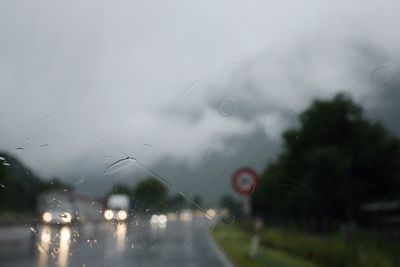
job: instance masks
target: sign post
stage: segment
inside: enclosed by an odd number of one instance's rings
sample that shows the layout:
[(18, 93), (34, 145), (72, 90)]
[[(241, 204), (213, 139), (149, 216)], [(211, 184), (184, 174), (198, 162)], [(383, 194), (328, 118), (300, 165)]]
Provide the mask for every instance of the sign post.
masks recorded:
[(250, 195), (253, 194), (258, 187), (259, 183), (259, 178), (257, 174), (252, 168), (245, 167), (238, 170), (233, 174), (232, 179), (232, 184), (235, 191), (236, 192), (244, 197), (242, 203), (242, 207), (243, 213), (247, 216), (251, 214), (251, 204)]
[[(239, 194), (243, 196), (243, 212), (247, 218), (251, 215), (251, 201), (250, 197), (255, 191), (259, 185), (259, 178), (257, 174), (253, 169), (245, 167), (238, 170), (233, 174), (232, 179), (232, 184), (235, 191)], [(254, 258), (257, 254), (260, 240), (259, 233), (263, 225), (262, 220), (258, 218), (254, 222), (254, 229), (255, 231), (251, 239), (250, 244), (250, 248), (249, 253), (250, 257)]]
[(257, 255), (259, 246), (260, 238), (259, 232), (260, 232), (263, 226), (263, 221), (261, 218), (257, 218), (254, 222), (254, 233), (251, 239), (250, 244), (250, 248), (249, 253), (250, 257), (254, 258)]

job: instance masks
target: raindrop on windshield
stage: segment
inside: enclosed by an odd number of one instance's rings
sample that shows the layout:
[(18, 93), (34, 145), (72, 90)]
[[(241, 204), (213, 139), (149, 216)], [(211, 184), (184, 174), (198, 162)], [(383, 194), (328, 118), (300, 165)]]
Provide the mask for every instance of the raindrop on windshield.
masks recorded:
[(253, 194), (255, 191), (256, 187), (253, 183), (250, 187), (250, 194)]
[(184, 198), (189, 199), (189, 198), (183, 191), (179, 190), (178, 189), (178, 194), (179, 194), (184, 197)]
[(183, 99), (187, 97), (189, 95), (190, 95), (193, 90), (197, 87), (198, 87), (198, 81), (195, 81), (190, 84), (182, 95), (181, 98)]
[(223, 76), (225, 77), (226, 82), (230, 83), (232, 85), (237, 85), (241, 86), (244, 81), (244, 76), (243, 67), (239, 64), (235, 62), (231, 62), (223, 72)]
[(21, 147), (17, 147), (16, 150), (18, 151), (22, 151), (24, 149)]
[(44, 144), (39, 147), (45, 148), (43, 147), (48, 147), (50, 145), (46, 144)]
[(373, 70), (370, 78), (373, 85), (378, 87), (378, 89), (385, 89), (386, 86), (388, 86), (391, 78), (391, 71), (388, 67), (384, 66), (382, 66)]
[(219, 114), (224, 117), (229, 117), (233, 115), (235, 111), (237, 103), (238, 102), (236, 98), (230, 97), (226, 97), (228, 98), (224, 98), (220, 103), (218, 110)]
[(5, 158), (0, 156), (0, 160), (3, 161), (7, 160)]
[(208, 148), (207, 151), (206, 155), (206, 159), (209, 160), (213, 159), (214, 155), (214, 152), (212, 148)]
[(106, 175), (107, 175), (119, 172), (120, 171), (129, 167), (131, 167), (136, 163), (136, 159), (131, 157), (128, 157), (121, 159), (111, 164), (104, 170), (103, 174)]
[(74, 182), (72, 183), (75, 185), (77, 185), (83, 183), (85, 180), (85, 176), (82, 176), (82, 177)]
[(49, 114), (47, 114), (43, 116), (37, 121), (39, 124), (43, 124), (49, 122), (52, 118), (53, 117)]
[(149, 144), (144, 144), (143, 143), (142, 148), (146, 148), (150, 149), (151, 147), (151, 145)]
[(209, 229), (209, 230), (211, 233), (214, 229), (216, 225), (215, 222), (214, 225), (213, 223)]
[(0, 183), (0, 187), (5, 188), (7, 187), (3, 184), (1, 183)]
[(224, 148), (223, 154), (225, 159), (227, 159), (231, 156), (231, 152), (230, 149), (226, 148), (225, 150)]
[(225, 215), (227, 216), (223, 216), (222, 221), (224, 224), (233, 224), (235, 221), (235, 217), (232, 215)]
[(146, 143), (140, 146), (140, 153), (144, 155), (149, 155), (152, 149), (152, 146), (150, 144)]
[(110, 156), (106, 156), (104, 160), (105, 164), (107, 162), (110, 162), (112, 160), (112, 156), (108, 155)]
[(11, 165), (7, 162), (6, 162), (1, 163), (5, 166), (9, 166)]

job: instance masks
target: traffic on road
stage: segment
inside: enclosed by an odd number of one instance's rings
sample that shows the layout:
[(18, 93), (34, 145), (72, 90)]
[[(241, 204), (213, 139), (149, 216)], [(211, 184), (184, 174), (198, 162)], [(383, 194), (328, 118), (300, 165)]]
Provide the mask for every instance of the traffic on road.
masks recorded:
[(56, 266), (60, 267), (77, 266), (193, 266), (227, 266), (219, 257), (220, 253), (212, 240), (209, 230), (214, 221), (198, 214), (191, 216), (192, 212), (187, 210), (180, 214), (171, 213), (166, 215), (162, 214), (140, 217), (134, 216), (128, 221), (108, 221), (80, 224), (68, 224), (62, 223), (58, 224), (42, 223), (29, 228), (24, 226), (9, 226), (0, 228), (1, 240), (8, 243), (0, 245), (0, 259), (3, 266), (26, 267), (30, 266), (47, 267)]

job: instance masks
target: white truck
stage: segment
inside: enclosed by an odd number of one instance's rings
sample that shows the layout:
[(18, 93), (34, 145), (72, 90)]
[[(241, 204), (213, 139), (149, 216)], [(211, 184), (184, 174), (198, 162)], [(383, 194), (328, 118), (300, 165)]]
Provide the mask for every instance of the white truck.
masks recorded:
[(122, 194), (114, 194), (112, 195), (111, 195), (107, 198), (106, 209), (104, 213), (104, 218), (108, 221), (125, 221), (128, 219), (130, 206), (130, 200), (128, 195)]

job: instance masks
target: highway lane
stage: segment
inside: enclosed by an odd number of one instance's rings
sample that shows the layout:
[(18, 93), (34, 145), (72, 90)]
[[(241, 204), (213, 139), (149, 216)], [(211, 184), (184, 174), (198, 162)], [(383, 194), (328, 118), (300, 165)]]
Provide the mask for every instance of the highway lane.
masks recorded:
[[(134, 219), (128, 224), (109, 224), (105, 223), (81, 225), (77, 227), (40, 226), (30, 229), (30, 226), (12, 227), (0, 230), (0, 265), (22, 267), (31, 266), (46, 267), (57, 266), (61, 267), (78, 266), (88, 267), (93, 266), (168, 266), (222, 266), (226, 265), (221, 259), (220, 254), (213, 243), (209, 231), (211, 222), (205, 218), (194, 217), (192, 221), (187, 222), (179, 221), (170, 221), (166, 224), (151, 224), (148, 219)], [(20, 241), (12, 241), (12, 237), (18, 237)]]

